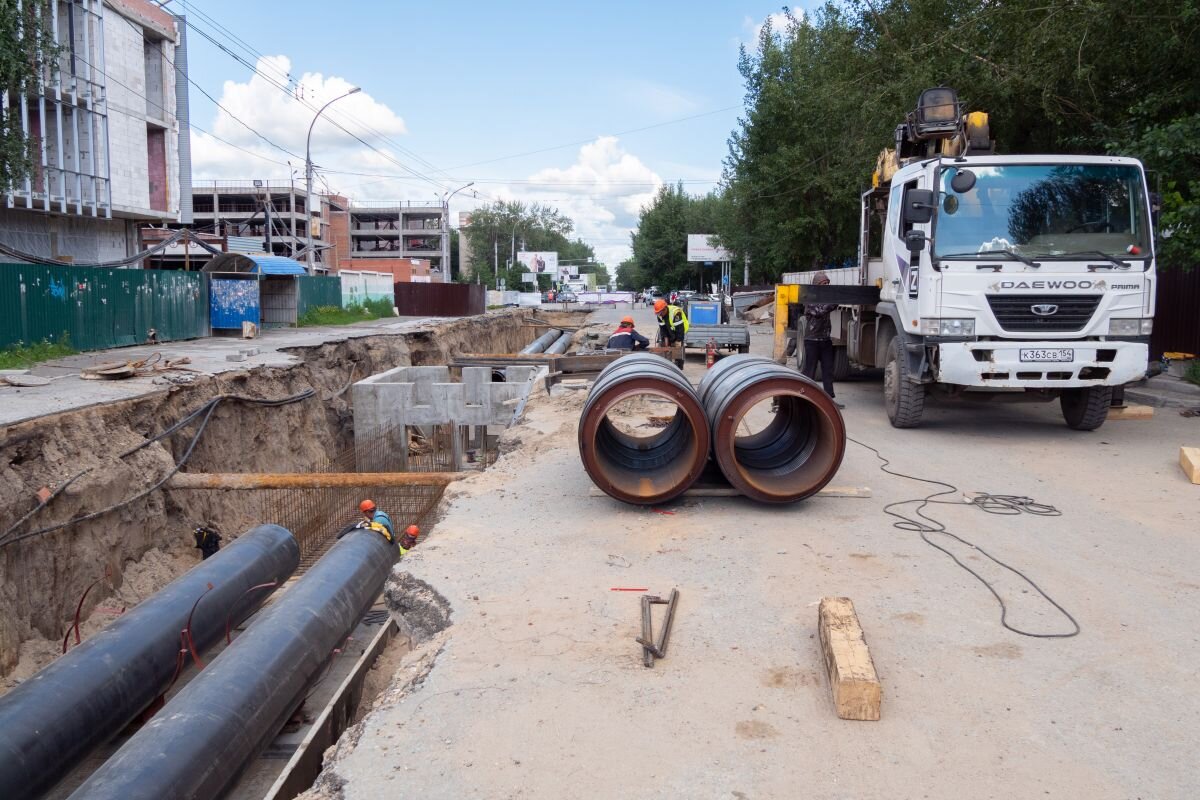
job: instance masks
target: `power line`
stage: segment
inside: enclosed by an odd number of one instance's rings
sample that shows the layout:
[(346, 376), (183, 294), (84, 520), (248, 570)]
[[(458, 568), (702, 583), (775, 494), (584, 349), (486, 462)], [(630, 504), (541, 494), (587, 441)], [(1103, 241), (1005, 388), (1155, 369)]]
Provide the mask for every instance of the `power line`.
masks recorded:
[[(210, 34), (191, 20), (187, 20), (188, 27), (222, 51), (263, 79), (283, 92), (294, 101), (313, 111), (318, 111), (317, 107), (303, 98), (297, 98), (290, 88), (258, 69), (256, 64), (250, 64), (241, 56), (225, 47)], [(421, 172), (397, 159), (390, 154), (371, 144), (339, 122), (332, 113), (325, 118), (345, 133), (393, 164), (419, 178), (424, 180), (445, 191), (450, 191), (450, 187), (444, 183)], [(364, 123), (358, 122), (362, 128), (386, 139), (384, 135)], [(402, 145), (392, 142), (399, 149), (407, 151)]]
[[(588, 139), (575, 141), (510, 155), (455, 166), (449, 169), (460, 169), (503, 161), (591, 143), (595, 141), (597, 137), (593, 137)], [(722, 113), (739, 108), (741, 106), (730, 106), (702, 113), (675, 119), (605, 135), (617, 137), (676, 124)]]

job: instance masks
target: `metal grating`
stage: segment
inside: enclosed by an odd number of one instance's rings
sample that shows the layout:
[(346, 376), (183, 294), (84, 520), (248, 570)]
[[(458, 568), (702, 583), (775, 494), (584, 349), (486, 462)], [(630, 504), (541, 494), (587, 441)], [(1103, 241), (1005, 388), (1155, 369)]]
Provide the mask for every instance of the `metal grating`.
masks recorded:
[[(435, 486), (380, 487), (365, 484), (355, 487), (262, 490), (260, 494), (263, 521), (281, 525), (291, 531), (301, 547), (301, 574), (336, 541), (337, 534), (346, 526), (359, 520), (358, 506), (362, 499), (369, 498), (391, 517), (398, 531), (414, 523), (424, 530), (431, 524), (433, 514), (444, 490)], [(452, 471), (451, 426), (437, 426), (423, 435), (415, 430), (385, 429), (366, 437), (367, 445), (351, 446), (313, 466), (304, 472), (433, 472)], [(495, 441), (484, 437), (481, 441), (469, 442), (465, 450), (474, 458), (464, 468), (482, 470), (496, 459)], [(397, 443), (402, 435), (409, 435), (408, 468), (400, 468)]]
[[(1046, 332), (1073, 332), (1082, 330), (1092, 318), (1101, 299), (1101, 295), (990, 295), (986, 298), (1000, 326), (1004, 331), (1037, 333)], [(1042, 315), (1034, 312), (1034, 306), (1053, 307), (1053, 312)]]

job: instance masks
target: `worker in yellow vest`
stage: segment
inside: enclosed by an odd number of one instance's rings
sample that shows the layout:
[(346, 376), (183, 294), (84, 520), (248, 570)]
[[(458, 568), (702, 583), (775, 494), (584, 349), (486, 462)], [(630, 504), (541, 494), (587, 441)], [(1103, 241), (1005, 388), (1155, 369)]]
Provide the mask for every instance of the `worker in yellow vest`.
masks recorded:
[(660, 331), (660, 337), (665, 345), (670, 346), (684, 343), (685, 336), (690, 326), (686, 315), (680, 307), (668, 303), (660, 298), (654, 302), (654, 309)]

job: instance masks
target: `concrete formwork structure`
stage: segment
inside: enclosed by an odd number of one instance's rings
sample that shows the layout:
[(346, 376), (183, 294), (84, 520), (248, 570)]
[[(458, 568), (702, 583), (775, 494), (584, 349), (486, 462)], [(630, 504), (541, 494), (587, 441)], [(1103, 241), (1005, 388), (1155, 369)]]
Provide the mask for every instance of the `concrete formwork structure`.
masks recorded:
[[(460, 381), (454, 381), (447, 366), (397, 367), (353, 384), (356, 447), (381, 431), (398, 431), (407, 433), (408, 429), (452, 425), (453, 469), (459, 468), (463, 447), (463, 435), (468, 433), (473, 440), (490, 425), (507, 425), (512, 419), (516, 404), (527, 395), (540, 368), (511, 366), (505, 369), (505, 382), (494, 382), (492, 367), (463, 367)], [(408, 464), (408, 435), (400, 435), (395, 443), (402, 470)], [(371, 466), (359, 464), (360, 470)]]

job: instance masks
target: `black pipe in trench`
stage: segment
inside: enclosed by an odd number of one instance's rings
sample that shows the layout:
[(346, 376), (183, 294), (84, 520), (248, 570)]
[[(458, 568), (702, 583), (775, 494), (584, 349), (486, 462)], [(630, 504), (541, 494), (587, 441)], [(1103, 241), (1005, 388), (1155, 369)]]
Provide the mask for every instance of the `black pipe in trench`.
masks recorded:
[(298, 568), (300, 549), (290, 531), (275, 525), (263, 525), (250, 530), (0, 698), (0, 799), (24, 800), (44, 794), (96, 748), (119, 733), (166, 690), (176, 671), (182, 632), (191, 614), (190, 632), (195, 647), (200, 654), (221, 639), (228, 621), (237, 625), (259, 607), (271, 592), (267, 589), (247, 593), (253, 587), (274, 581), (279, 586)]
[(257, 619), (71, 796), (71, 800), (165, 800), (172, 797), (205, 800), (219, 797), (232, 787), (249, 762), (261, 752), (292, 715), (314, 683), (321, 678), (334, 649), (341, 645), (379, 594), (399, 550), (374, 531), (361, 530), (346, 535)]

